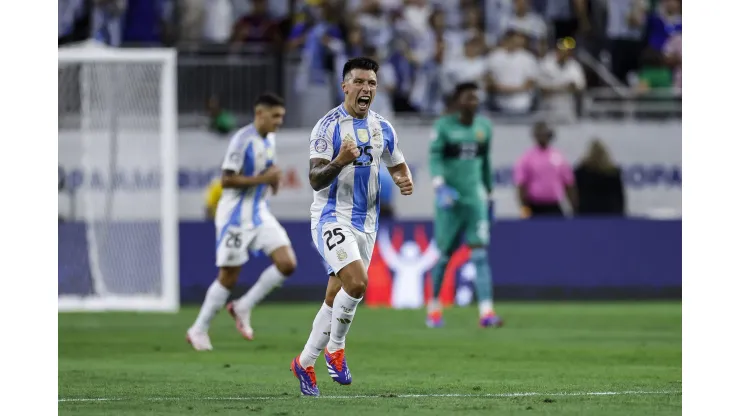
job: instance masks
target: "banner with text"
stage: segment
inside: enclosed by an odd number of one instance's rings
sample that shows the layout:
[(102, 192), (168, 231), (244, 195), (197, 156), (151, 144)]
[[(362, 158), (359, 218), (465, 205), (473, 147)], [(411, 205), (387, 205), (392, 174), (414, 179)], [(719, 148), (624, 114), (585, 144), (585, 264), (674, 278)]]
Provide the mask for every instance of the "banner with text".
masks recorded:
[[(80, 219), (104, 216), (110, 220), (132, 220), (155, 219), (160, 216), (159, 177), (162, 171), (157, 132), (132, 131), (85, 133), (84, 143), (79, 131), (59, 131), (59, 164), (64, 169), (69, 193), (60, 193), (59, 206), (61, 215)], [(636, 216), (681, 216), (681, 122), (654, 123), (616, 122), (588, 123), (557, 128), (555, 146), (565, 154), (570, 163), (575, 165), (583, 156), (591, 140), (597, 137), (603, 141), (622, 168), (629, 214)], [(220, 175), (220, 167), (228, 141), (201, 129), (179, 130), (179, 208), (181, 220), (202, 219), (204, 215), (204, 192), (210, 181)], [(278, 132), (277, 145), (278, 164), (285, 170), (285, 178), (279, 194), (270, 197), (270, 208), (280, 219), (307, 219), (313, 194), (307, 179), (309, 129), (290, 129)], [(497, 214), (499, 218), (518, 217), (518, 204), (512, 180), (512, 169), (517, 160), (532, 144), (529, 126), (501, 125), (495, 127), (492, 154)], [(413, 196), (402, 197), (396, 192), (395, 204), (399, 218), (428, 218), (432, 216), (432, 189), (428, 168), (429, 127), (396, 126), (400, 145), (414, 174), (416, 188)]]
[[(526, 221), (501, 221), (493, 226), (491, 244), (488, 249), (496, 299), (595, 299), (680, 298), (682, 285), (681, 246), (681, 220), (611, 219), (534, 219)], [(368, 273), (370, 279), (363, 304), (401, 308), (421, 308), (430, 293), (430, 269), (437, 261), (431, 221), (382, 221)], [(182, 302), (201, 302), (216, 275), (213, 223), (208, 221), (181, 222), (179, 230), (180, 292)], [(84, 223), (60, 223), (58, 231), (58, 295), (88, 295), (94, 292), (91, 272), (92, 256), (110, 257), (112, 253), (103, 246), (89, 240)], [(309, 221), (285, 221), (284, 225), (295, 251), (299, 267), (280, 289), (270, 295), (272, 299), (318, 301), (324, 297), (327, 280), (325, 269), (312, 241)], [(463, 245), (452, 255), (446, 271), (441, 297), (445, 304), (469, 304), (474, 298), (475, 269), (470, 262), (470, 250)], [(126, 258), (130, 263), (126, 277), (116, 268), (105, 268), (100, 272), (112, 285), (107, 288), (117, 294), (130, 293), (131, 288), (146, 288), (148, 271), (160, 266), (159, 260), (138, 249), (131, 249)], [(239, 295), (256, 281), (269, 262), (268, 256), (256, 255), (243, 267), (235, 295)], [(133, 222), (118, 224), (122, 227), (147, 227), (149, 223)]]

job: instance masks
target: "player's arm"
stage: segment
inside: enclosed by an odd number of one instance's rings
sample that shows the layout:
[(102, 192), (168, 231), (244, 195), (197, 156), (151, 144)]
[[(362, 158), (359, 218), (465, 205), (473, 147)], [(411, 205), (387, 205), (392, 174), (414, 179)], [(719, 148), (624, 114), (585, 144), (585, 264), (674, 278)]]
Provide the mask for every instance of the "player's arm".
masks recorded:
[(432, 182), (435, 192), (436, 204), (439, 208), (446, 209), (451, 207), (459, 197), (459, 193), (453, 188), (445, 184), (444, 158), (445, 146), (446, 142), (441, 120), (438, 120), (434, 125), (432, 132), (432, 140), (430, 146), (430, 170), (432, 178)]
[[(317, 125), (311, 135), (310, 148), (310, 160), (309, 181), (312, 188), (316, 191), (323, 189), (330, 185), (337, 177), (343, 168), (354, 161), (361, 154), (354, 141), (348, 141), (340, 142), (338, 135), (339, 126), (336, 126), (332, 136), (338, 136), (330, 138), (325, 127)], [(337, 157), (333, 157), (335, 146), (340, 146), (336, 156)]]
[(430, 148), (430, 171), (434, 187), (437, 188), (444, 183), (444, 148), (445, 142), (444, 133), (440, 123), (438, 120), (433, 127)]
[(413, 192), (413, 181), (410, 169), (406, 163), (402, 152), (398, 146), (398, 138), (396, 133), (391, 124), (386, 121), (382, 123), (384, 136), (387, 141), (384, 149), (381, 158), (386, 165), (391, 176), (394, 182), (399, 188), (402, 195), (411, 195)]
[(255, 164), (254, 155), (251, 142), (242, 139), (238, 137), (233, 137), (230, 143), (222, 167), (221, 187), (225, 189), (230, 188), (244, 189), (261, 184), (272, 184), (278, 182), (280, 178), (280, 170), (275, 165), (262, 172), (255, 172), (254, 168)]
[(492, 171), (491, 156), (490, 157), (493, 137), (492, 131), (492, 127), (489, 122), (488, 127), (486, 146), (485, 150), (482, 156), (482, 180), (485, 188), (489, 197), (492, 195), (493, 189)]

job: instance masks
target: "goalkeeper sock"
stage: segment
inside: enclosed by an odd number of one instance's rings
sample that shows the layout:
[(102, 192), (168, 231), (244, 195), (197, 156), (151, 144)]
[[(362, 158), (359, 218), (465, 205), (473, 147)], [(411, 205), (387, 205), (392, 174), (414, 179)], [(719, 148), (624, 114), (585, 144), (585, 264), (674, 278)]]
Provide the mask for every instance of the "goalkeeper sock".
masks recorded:
[(234, 303), (235, 310), (240, 313), (247, 313), (253, 309), (262, 299), (274, 289), (282, 284), (286, 278), (277, 268), (274, 264), (263, 271), (256, 283), (240, 298)]
[(493, 312), (492, 287), (491, 273), (486, 248), (474, 248), (471, 253), (471, 260), (476, 270), (475, 287), (476, 296), (479, 303), (480, 314), (483, 315)]
[(440, 310), (439, 296), (441, 291), (445, 272), (450, 258), (446, 255), (442, 255), (439, 259), (437, 263), (433, 268), (431, 273), (432, 281), (432, 298), (428, 305), (428, 312), (434, 312)]
[(316, 361), (321, 353), (328, 344), (330, 337), (332, 313), (332, 308), (325, 303), (323, 303), (313, 322), (312, 330), (302, 352), (299, 358), (299, 362), (303, 369), (314, 366)]
[(207, 332), (211, 321), (215, 316), (219, 310), (223, 308), (230, 294), (230, 290), (221, 284), (219, 280), (216, 278), (207, 291), (203, 304), (193, 327), (199, 331), (203, 332)]

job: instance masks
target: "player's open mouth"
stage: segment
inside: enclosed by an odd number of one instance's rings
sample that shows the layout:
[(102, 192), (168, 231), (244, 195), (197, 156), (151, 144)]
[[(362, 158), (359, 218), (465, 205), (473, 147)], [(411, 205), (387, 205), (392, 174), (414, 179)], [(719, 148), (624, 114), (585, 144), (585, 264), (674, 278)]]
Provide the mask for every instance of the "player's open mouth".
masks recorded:
[(363, 110), (367, 110), (369, 107), (371, 100), (372, 99), (368, 96), (363, 96), (358, 98), (358, 105), (359, 109)]

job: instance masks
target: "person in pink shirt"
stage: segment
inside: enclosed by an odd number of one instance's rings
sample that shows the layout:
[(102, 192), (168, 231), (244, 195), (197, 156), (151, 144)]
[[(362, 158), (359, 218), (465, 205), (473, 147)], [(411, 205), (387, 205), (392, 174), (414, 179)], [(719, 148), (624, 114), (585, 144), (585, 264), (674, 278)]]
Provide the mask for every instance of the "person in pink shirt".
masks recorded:
[(577, 196), (572, 168), (562, 153), (550, 145), (554, 137), (554, 133), (545, 122), (538, 122), (534, 125), (533, 132), (536, 145), (524, 153), (517, 162), (514, 169), (514, 181), (517, 187), (523, 216), (563, 216), (561, 201), (566, 195), (574, 212), (577, 211)]

